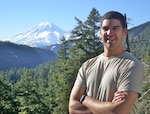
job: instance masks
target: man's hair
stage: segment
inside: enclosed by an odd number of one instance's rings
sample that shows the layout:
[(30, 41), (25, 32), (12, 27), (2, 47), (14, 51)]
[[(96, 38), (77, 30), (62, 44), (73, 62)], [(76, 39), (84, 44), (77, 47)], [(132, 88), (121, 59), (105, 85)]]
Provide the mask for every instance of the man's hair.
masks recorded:
[(118, 19), (120, 22), (123, 28), (127, 28), (125, 16), (122, 14), (116, 11), (110, 11), (106, 13), (102, 16), (101, 21), (101, 25), (102, 27), (102, 23), (104, 19)]

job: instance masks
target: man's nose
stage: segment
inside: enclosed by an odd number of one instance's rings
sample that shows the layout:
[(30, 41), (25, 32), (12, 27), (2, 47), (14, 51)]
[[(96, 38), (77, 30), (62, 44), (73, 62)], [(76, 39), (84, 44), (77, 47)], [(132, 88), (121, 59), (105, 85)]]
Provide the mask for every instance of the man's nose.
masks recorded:
[(108, 29), (107, 31), (107, 35), (110, 35), (112, 32), (112, 30)]

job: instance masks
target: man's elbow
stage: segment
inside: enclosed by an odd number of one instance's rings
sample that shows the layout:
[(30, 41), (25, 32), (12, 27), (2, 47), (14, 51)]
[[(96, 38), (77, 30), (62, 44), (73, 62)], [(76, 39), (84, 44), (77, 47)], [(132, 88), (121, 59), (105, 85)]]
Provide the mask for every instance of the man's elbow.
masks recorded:
[(72, 102), (70, 102), (68, 108), (69, 114), (76, 114), (76, 110), (78, 107), (78, 105), (76, 103)]
[(128, 114), (130, 113), (124, 112), (119, 112), (113, 111), (108, 114)]
[(118, 108), (117, 109), (113, 109), (110, 114), (129, 114), (130, 111), (125, 108), (124, 109)]
[(69, 112), (69, 114), (74, 114), (73, 106), (69, 104), (68, 110)]
[(73, 111), (70, 107), (69, 110), (69, 114), (75, 114), (74, 111), (74, 109)]
[(109, 114), (129, 114), (130, 110), (130, 108), (123, 105), (125, 103), (123, 102), (121, 103), (112, 103), (111, 108), (109, 108), (108, 113)]

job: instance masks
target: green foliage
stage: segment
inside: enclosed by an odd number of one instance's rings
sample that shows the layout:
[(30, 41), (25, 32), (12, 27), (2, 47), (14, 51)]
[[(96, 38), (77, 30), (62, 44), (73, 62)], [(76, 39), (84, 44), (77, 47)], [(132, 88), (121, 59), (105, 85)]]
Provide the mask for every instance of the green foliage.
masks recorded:
[(139, 112), (141, 114), (149, 114), (150, 110), (150, 80), (149, 82), (150, 78), (150, 70), (146, 70), (145, 73), (146, 73), (145, 76), (143, 84), (143, 93), (141, 97), (138, 102), (138, 106)]
[(13, 101), (14, 95), (12, 93), (12, 85), (8, 82), (6, 80), (3, 76), (0, 76), (0, 114), (15, 114), (17, 111), (16, 107), (14, 106), (16, 103), (17, 102)]
[[(73, 29), (72, 34), (73, 34), (72, 39), (74, 39), (73, 42), (75, 45), (71, 50), (72, 53), (73, 50), (73, 57), (74, 56), (78, 56), (78, 55), (80, 56), (82, 61), (84, 61), (88, 59), (98, 55), (99, 54), (103, 51), (102, 47), (102, 43), (100, 41), (99, 35), (100, 21), (101, 17), (98, 11), (94, 8), (93, 8), (88, 17), (86, 21), (84, 22), (83, 22), (80, 20), (76, 18), (75, 18), (78, 23), (78, 25)], [(71, 55), (72, 55), (72, 54), (69, 54)]]
[(131, 52), (138, 58), (142, 58), (144, 62), (145, 61), (146, 63), (146, 60), (148, 63), (148, 60), (147, 60), (149, 55), (147, 54), (149, 54), (150, 46), (150, 36), (149, 38), (150, 34), (150, 29), (147, 30), (141, 34), (135, 37), (131, 38), (130, 38), (129, 42), (130, 40), (130, 44)]
[[(150, 36), (149, 38), (150, 34), (150, 28), (149, 28), (142, 33), (135, 37), (130, 38), (130, 46), (132, 54), (136, 56), (139, 60), (140, 59), (144, 66), (144, 74), (145, 78), (144, 76), (143, 89), (143, 93), (141, 97), (138, 102), (138, 104), (139, 114), (149, 114), (150, 100), (150, 81), (149, 83), (150, 77)], [(143, 27), (139, 28), (141, 30), (145, 29), (147, 27), (141, 26)], [(149, 26), (147, 25), (149, 24), (145, 25), (145, 26)]]

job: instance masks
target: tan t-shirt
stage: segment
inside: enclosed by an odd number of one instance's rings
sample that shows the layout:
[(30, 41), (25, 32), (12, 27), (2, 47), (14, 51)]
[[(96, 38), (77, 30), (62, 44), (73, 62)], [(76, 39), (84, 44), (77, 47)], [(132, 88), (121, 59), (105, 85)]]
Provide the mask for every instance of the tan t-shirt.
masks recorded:
[[(130, 90), (134, 91), (140, 94), (142, 93), (143, 71), (143, 67), (141, 63), (133, 56), (127, 52), (126, 52), (121, 55), (116, 57), (104, 57), (102, 53), (98, 56), (88, 60), (84, 63), (83, 64), (79, 70), (76, 81), (75, 80), (75, 85), (81, 86), (86, 88), (88, 96), (90, 96), (100, 101), (112, 101), (114, 94), (117, 90), (123, 91)], [(137, 110), (135, 104), (134, 105), (130, 113), (131, 114), (137, 114)]]

